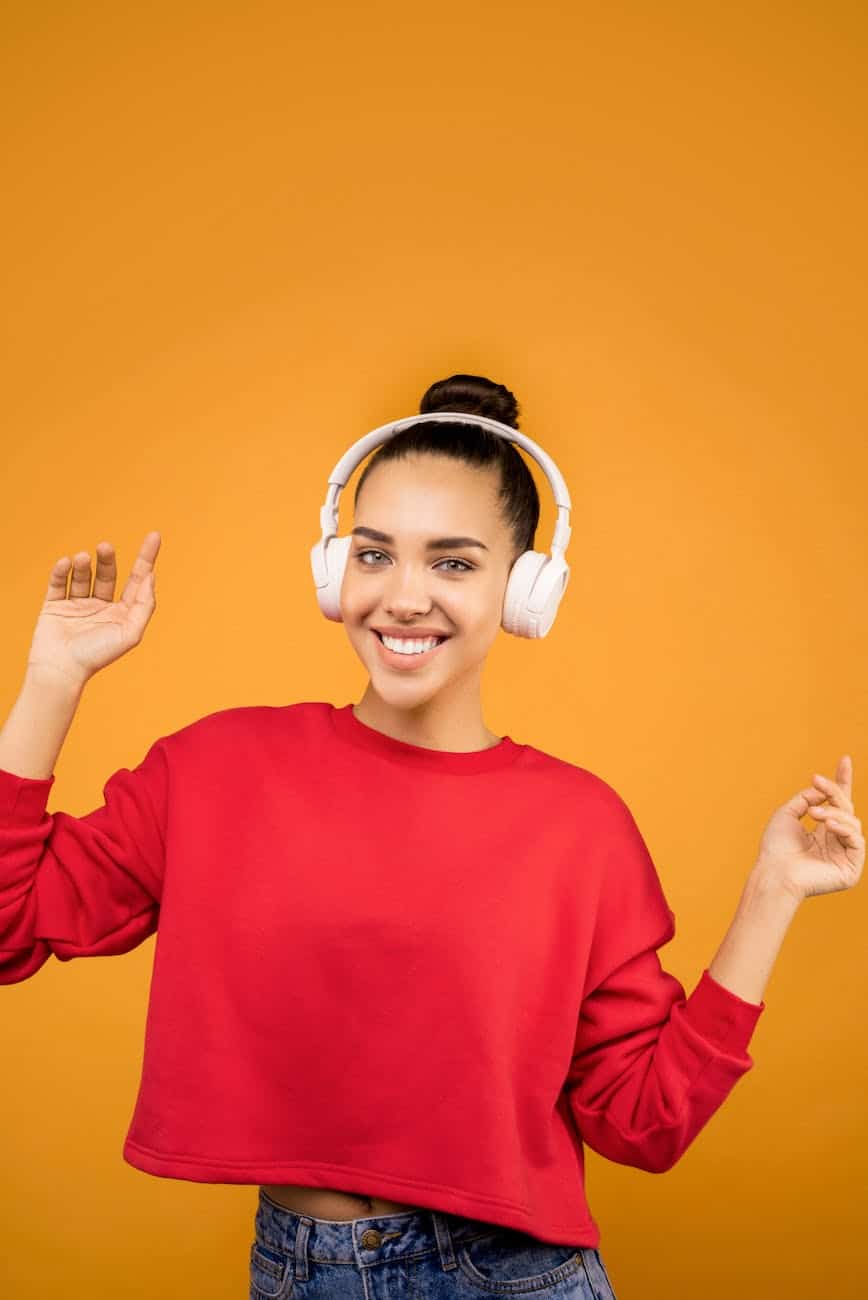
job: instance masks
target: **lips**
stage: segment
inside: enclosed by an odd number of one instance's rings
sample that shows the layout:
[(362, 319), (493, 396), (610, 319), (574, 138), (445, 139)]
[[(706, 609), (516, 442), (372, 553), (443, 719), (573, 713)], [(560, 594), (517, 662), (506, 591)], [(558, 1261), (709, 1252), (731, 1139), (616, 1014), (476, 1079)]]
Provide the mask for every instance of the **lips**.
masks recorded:
[(401, 671), (406, 671), (424, 666), (436, 656), (449, 637), (439, 640), (437, 644), (426, 651), (418, 653), (403, 653), (389, 649), (384, 643), (380, 634), (374, 629), (370, 629), (378, 642), (378, 652), (382, 657), (386, 665)]

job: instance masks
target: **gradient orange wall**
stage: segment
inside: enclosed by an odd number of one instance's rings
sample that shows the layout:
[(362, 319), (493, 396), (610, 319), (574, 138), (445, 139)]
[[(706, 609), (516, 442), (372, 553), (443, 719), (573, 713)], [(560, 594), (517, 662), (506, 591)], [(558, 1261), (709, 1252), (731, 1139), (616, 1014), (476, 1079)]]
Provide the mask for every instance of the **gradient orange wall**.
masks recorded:
[[(726, 931), (768, 816), (800, 787), (852, 753), (857, 815), (868, 810), (866, 639), (866, 16), (857, 4), (414, 4), (370, 0), (363, 4), (22, 4), (6, 8), (1, 73), (5, 153), (2, 717), (14, 701), (52, 562), (107, 537), (117, 546), (124, 575), (146, 530), (161, 529), (158, 608), (141, 647), (91, 681), (60, 758), (49, 810), (89, 811), (111, 771), (137, 761), (154, 738), (216, 709), (248, 703), (359, 699), (367, 679), (341, 628), (319, 615), (308, 562), (329, 471), (348, 445), (377, 424), (414, 412), (426, 386), (455, 370), (486, 374), (517, 392), (524, 430), (554, 456), (572, 491), (571, 587), (545, 641), (498, 638), (483, 685), (487, 725), (597, 771), (626, 797), (652, 850), (679, 927), (663, 963), (691, 990)], [(808, 899), (796, 917), (770, 982), (748, 1074), (673, 1171), (655, 1177), (588, 1155), (589, 1191), (618, 1300), (865, 1295), (867, 892)], [(120, 1150), (137, 1088), (154, 938), (121, 959), (50, 963), (2, 996), (2, 1265), (15, 1298), (245, 1294), (256, 1188), (155, 1179), (124, 1164)], [(550, 541), (554, 513), (546, 481), (533, 465), (544, 503), (538, 549)], [(340, 507), (346, 531), (357, 470)]]

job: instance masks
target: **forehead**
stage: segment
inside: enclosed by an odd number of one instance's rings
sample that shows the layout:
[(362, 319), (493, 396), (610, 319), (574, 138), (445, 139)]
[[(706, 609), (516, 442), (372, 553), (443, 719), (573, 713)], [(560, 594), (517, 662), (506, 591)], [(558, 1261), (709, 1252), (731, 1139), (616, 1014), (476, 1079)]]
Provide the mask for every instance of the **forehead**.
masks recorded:
[(472, 466), (446, 457), (425, 455), (384, 463), (375, 467), (359, 492), (354, 523), (394, 534), (405, 534), (408, 538), (463, 533), (488, 541), (503, 528), (499, 512), (497, 476), (493, 468)]

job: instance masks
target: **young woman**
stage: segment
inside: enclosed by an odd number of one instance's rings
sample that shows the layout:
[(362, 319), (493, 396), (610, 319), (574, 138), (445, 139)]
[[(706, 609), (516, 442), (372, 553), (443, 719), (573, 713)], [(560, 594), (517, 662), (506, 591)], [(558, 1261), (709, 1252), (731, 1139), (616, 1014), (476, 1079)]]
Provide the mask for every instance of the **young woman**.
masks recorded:
[[(45, 810), (57, 757), (87, 679), (140, 642), (153, 612), (159, 533), (148, 533), (118, 602), (114, 549), (101, 543), (94, 580), (84, 551), (55, 565), (31, 646), (24, 685), (0, 737), (0, 982), (25, 980), (49, 959), (124, 953), (157, 931), (142, 1078), (123, 1153), (129, 1164), (158, 1176), (259, 1185), (249, 1297), (466, 1297), (514, 1293), (605, 1300), (614, 1297), (584, 1189), (584, 1144), (617, 1162), (659, 1173), (673, 1165), (753, 1063), (747, 1051), (775, 956), (801, 898), (854, 885), (865, 856), (847, 755), (832, 782), (819, 775), (772, 816), (731, 929), (690, 995), (658, 959), (676, 926), (651, 857), (625, 802), (600, 776), (487, 727), (481, 706), (481, 673), (504, 618), (504, 592), (515, 559), (533, 546), (540, 506), (532, 476), (512, 443), (486, 429), (448, 421), (448, 411), (487, 416), (517, 429), (518, 408), (510, 391), (481, 377), (457, 375), (430, 387), (419, 409), (445, 419), (402, 428), (371, 459), (356, 488), (354, 529), (340, 591), (340, 620), (369, 677), (358, 704), (310, 702), (220, 710), (155, 741), (139, 764), (109, 777), (102, 806), (83, 817)], [(799, 821), (809, 810), (819, 825), (808, 834)]]

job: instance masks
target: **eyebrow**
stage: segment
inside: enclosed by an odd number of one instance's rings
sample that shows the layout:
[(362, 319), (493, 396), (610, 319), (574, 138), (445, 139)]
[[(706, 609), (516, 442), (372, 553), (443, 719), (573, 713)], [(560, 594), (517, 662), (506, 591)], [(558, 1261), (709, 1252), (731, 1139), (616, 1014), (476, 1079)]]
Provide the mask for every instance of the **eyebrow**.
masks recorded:
[[(478, 547), (486, 550), (490, 549), (482, 541), (469, 537), (456, 536), (438, 538), (430, 540), (426, 543), (426, 550), (436, 550), (469, 547)], [(352, 529), (352, 536), (362, 536), (389, 545), (393, 545), (395, 539), (390, 535), (375, 529), (362, 526), (358, 526)]]

